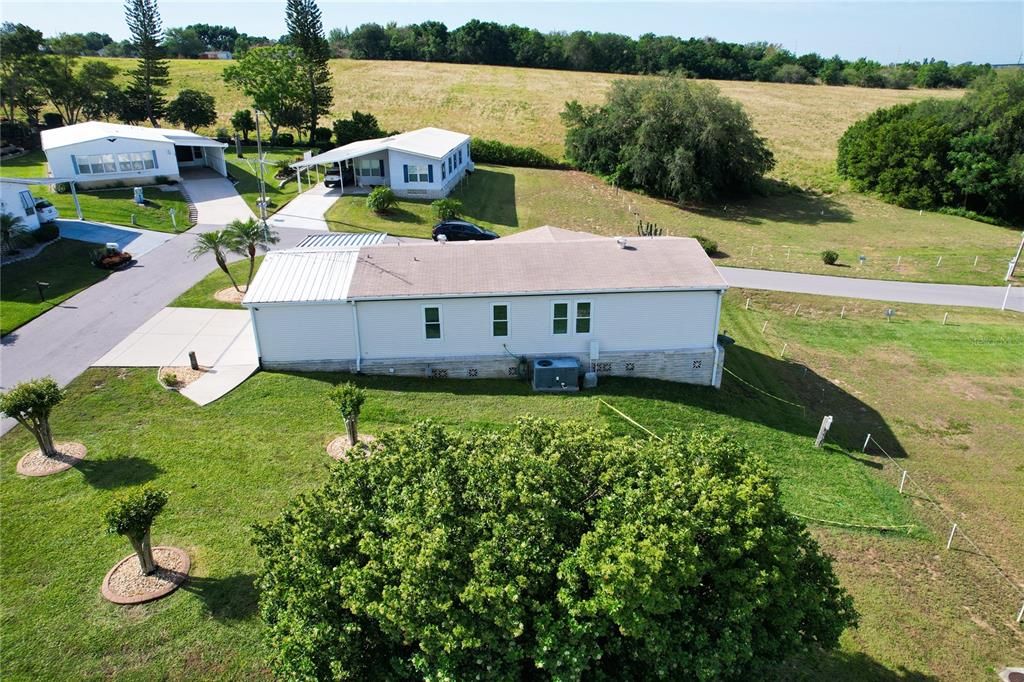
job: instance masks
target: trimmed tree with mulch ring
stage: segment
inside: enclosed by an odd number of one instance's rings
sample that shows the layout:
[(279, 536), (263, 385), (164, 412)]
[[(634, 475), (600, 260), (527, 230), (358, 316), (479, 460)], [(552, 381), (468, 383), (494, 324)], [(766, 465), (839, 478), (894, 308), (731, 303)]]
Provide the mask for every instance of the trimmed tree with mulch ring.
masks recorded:
[(73, 463), (85, 456), (85, 446), (79, 443), (67, 443), (55, 444), (49, 420), (52, 410), (64, 400), (65, 392), (50, 376), (19, 383), (7, 393), (0, 395), (0, 410), (26, 428), (36, 439), (40, 449), (26, 454), (18, 464), (19, 472), (28, 475), (44, 475), (61, 471), (71, 467)]

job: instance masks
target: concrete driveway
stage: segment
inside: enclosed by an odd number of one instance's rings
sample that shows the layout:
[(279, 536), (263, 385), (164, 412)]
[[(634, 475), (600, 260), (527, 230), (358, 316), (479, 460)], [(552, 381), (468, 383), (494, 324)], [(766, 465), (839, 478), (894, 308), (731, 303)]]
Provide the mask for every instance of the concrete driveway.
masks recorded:
[(61, 237), (81, 241), (100, 244), (117, 243), (121, 249), (129, 252), (137, 258), (160, 246), (175, 236), (175, 235), (156, 231), (131, 228), (87, 221), (69, 220), (60, 219), (56, 221), (59, 227)]
[(244, 220), (256, 217), (236, 190), (231, 181), (208, 169), (185, 172), (182, 176), (182, 184), (191, 201), (197, 207), (197, 226), (207, 226), (219, 229), (236, 219)]
[(342, 190), (338, 188), (328, 188), (321, 183), (298, 195), (267, 220), (273, 228), (287, 228), (302, 229), (308, 231), (325, 231), (329, 229), (328, 225), (324, 217), (326, 213), (342, 194)]
[(199, 365), (209, 370), (199, 379), (181, 390), (181, 394), (203, 406), (226, 394), (240, 384), (258, 368), (257, 352), (248, 311), (192, 308), (164, 308), (133, 332), (97, 361), (93, 366), (137, 367), (189, 366), (189, 351), (195, 351)]

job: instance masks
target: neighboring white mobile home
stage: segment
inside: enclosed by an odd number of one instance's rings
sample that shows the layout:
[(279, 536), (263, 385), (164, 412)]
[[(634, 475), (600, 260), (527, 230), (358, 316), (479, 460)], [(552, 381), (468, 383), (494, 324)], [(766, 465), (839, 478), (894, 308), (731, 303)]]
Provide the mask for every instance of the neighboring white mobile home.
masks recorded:
[(358, 141), (342, 146), (293, 164), (292, 168), (300, 170), (320, 166), (333, 167), (337, 164), (344, 169), (342, 185), (343, 193), (345, 184), (355, 188), (387, 185), (400, 197), (437, 199), (447, 196), (467, 171), (472, 171), (473, 165), (470, 155), (470, 137), (465, 134), (434, 128), (423, 128), (389, 137)]
[(39, 216), (36, 207), (37, 200), (32, 194), (28, 186), (0, 180), (0, 213), (11, 214), (22, 219), (26, 230), (35, 230), (39, 228), (40, 224)]
[(181, 130), (122, 125), (99, 122), (87, 122), (79, 124), (46, 130), (41, 133), (42, 147), (47, 159), (51, 176), (74, 178), (78, 187), (125, 185), (155, 182), (160, 176), (180, 181), (183, 168), (209, 168), (223, 176), (228, 175), (224, 153), (227, 145), (197, 134)]
[(725, 352), (718, 339), (720, 305), (727, 284), (697, 242), (690, 238), (663, 237), (623, 240), (545, 227), (488, 242), (442, 243), (381, 243), (377, 245), (298, 248), (268, 253), (243, 302), (251, 312), (261, 363), (267, 369), (329, 370), (458, 378), (518, 376), (523, 362), (545, 357), (576, 357), (583, 368), (601, 375), (637, 376), (719, 386)]

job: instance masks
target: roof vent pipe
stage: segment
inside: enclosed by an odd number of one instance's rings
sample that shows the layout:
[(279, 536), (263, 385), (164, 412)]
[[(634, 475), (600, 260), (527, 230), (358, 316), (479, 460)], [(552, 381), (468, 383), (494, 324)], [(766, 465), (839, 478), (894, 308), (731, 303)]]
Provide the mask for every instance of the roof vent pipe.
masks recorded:
[(624, 237), (616, 237), (615, 240), (617, 244), (620, 249), (625, 249), (627, 245), (627, 239)]

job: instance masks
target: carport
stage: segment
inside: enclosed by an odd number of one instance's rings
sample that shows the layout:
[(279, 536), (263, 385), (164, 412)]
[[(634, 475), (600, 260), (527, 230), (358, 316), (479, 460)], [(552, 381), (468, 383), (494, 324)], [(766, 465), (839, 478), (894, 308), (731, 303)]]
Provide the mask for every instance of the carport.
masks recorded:
[(69, 185), (78, 219), (83, 221), (83, 216), (79, 200), (77, 195), (75, 179), (70, 177), (27, 178), (10, 178), (4, 177), (3, 182), (7, 184), (27, 186), (54, 185), (60, 183), (66, 183)]
[(179, 171), (192, 168), (209, 168), (222, 176), (228, 176), (224, 151), (227, 145), (210, 139), (199, 136), (184, 138), (169, 134), (165, 134), (166, 138), (174, 144), (175, 156)]

